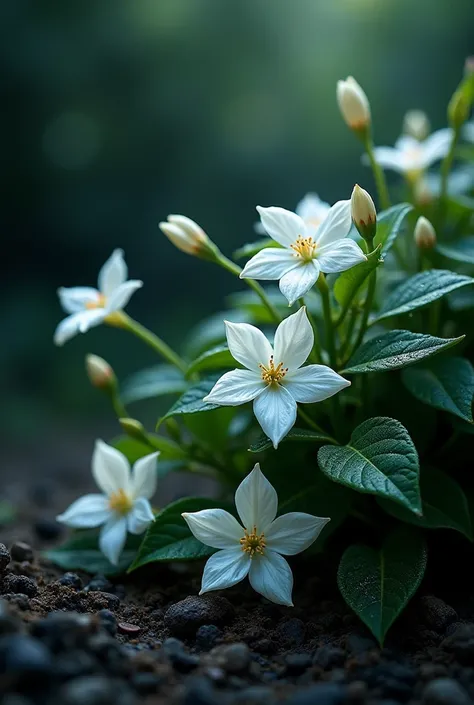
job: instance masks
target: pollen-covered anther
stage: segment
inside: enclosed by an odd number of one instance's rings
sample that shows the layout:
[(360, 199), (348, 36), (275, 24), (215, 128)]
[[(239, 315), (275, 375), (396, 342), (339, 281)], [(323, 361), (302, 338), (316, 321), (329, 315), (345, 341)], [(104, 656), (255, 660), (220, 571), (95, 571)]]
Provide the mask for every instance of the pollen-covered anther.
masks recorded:
[(289, 370), (283, 366), (283, 362), (279, 362), (277, 366), (275, 367), (273, 355), (272, 355), (269, 362), (268, 366), (261, 364), (259, 366), (261, 370), (261, 377), (263, 381), (267, 384), (271, 384), (280, 382), (284, 377)]
[(263, 555), (266, 546), (264, 533), (257, 535), (257, 526), (254, 526), (252, 532), (250, 533), (246, 530), (244, 530), (244, 537), (240, 539), (240, 543), (243, 551), (249, 554), (250, 558), (253, 558), (255, 554)]
[(122, 489), (120, 489), (112, 493), (109, 497), (109, 508), (113, 511), (117, 512), (118, 514), (125, 515), (129, 513), (133, 506), (133, 502), (129, 495)]
[(301, 257), (305, 261), (310, 261), (313, 259), (314, 255), (317, 245), (314, 241), (312, 237), (303, 238), (300, 235), (295, 242), (296, 243), (291, 244), (291, 248), (294, 250), (295, 256)]

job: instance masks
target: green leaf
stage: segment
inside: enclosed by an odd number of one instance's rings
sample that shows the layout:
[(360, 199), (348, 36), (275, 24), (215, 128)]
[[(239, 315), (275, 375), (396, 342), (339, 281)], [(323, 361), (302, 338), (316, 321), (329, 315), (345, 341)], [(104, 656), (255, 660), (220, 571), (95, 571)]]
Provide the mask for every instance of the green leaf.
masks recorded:
[(112, 565), (99, 550), (98, 541), (99, 532), (95, 529), (75, 532), (68, 541), (59, 547), (44, 552), (45, 557), (64, 570), (83, 570), (89, 573), (100, 573), (107, 576), (119, 575), (125, 572), (135, 558), (142, 539), (142, 536), (129, 535), (124, 549), (120, 557), (118, 565)]
[(419, 463), (417, 451), (405, 427), (395, 419), (384, 417), (375, 417), (365, 421), (353, 431), (349, 444), (345, 446), (323, 446), (318, 453), (318, 461), (321, 471), (330, 479), (360, 492), (393, 499), (418, 515), (421, 511), (421, 501), (419, 483)]
[(445, 339), (423, 334), (415, 333), (404, 330), (393, 330), (384, 334), (372, 338), (363, 344), (354, 354), (348, 362), (346, 367), (340, 374), (347, 374), (377, 372), (382, 372), (402, 368), (437, 354), (455, 345), (463, 340), (465, 336)]
[(183, 375), (172, 366), (163, 364), (142, 370), (130, 376), (121, 386), (121, 396), (124, 403), (127, 404), (138, 401), (168, 394), (182, 393), (186, 387), (186, 382)]
[(464, 263), (474, 264), (474, 236), (472, 235), (463, 238), (455, 242), (443, 244), (443, 243), (438, 244), (435, 249), (442, 255), (450, 259)]
[(364, 545), (354, 545), (349, 547), (342, 556), (338, 571), (338, 586), (345, 601), (367, 626), (382, 645), (388, 630), (418, 589), (426, 569), (427, 553), (425, 542), (419, 533), (402, 525), (389, 535), (380, 551)]
[(135, 560), (128, 571), (132, 571), (144, 565), (152, 562), (175, 561), (188, 561), (208, 557), (216, 550), (204, 545), (193, 536), (181, 515), (184, 512), (194, 512), (206, 509), (223, 507), (223, 505), (214, 499), (204, 498), (182, 498), (164, 508), (156, 517), (154, 522), (148, 528)]
[(134, 464), (137, 460), (158, 450), (161, 454), (157, 464), (159, 475), (163, 474), (160, 471), (164, 460), (184, 460), (188, 457), (185, 451), (172, 441), (156, 434), (149, 434), (154, 440), (154, 448), (138, 440), (125, 435), (113, 439), (112, 445), (123, 453), (131, 464)]
[(474, 393), (474, 370), (470, 362), (466, 359), (458, 357), (443, 357), (402, 371), (402, 380), (407, 389), (418, 399), (424, 403), (437, 409), (451, 413), (469, 422), (473, 422), (472, 411), (472, 404)]
[(402, 203), (391, 207), (388, 209), (379, 213), (377, 217), (377, 230), (375, 240), (375, 246), (382, 244), (382, 257), (386, 256), (396, 239), (403, 225), (406, 216), (413, 210), (413, 206), (408, 203)]
[(343, 309), (348, 306), (366, 279), (376, 268), (379, 264), (383, 263), (383, 259), (380, 259), (381, 243), (375, 250), (367, 255), (367, 260), (345, 271), (338, 276), (334, 285), (334, 294), (336, 299)]
[(232, 368), (238, 367), (238, 364), (232, 356), (227, 346), (228, 345), (219, 345), (208, 350), (203, 353), (192, 362), (191, 362), (187, 371), (187, 377), (191, 376), (195, 372), (204, 370), (225, 368), (234, 367)]
[[(281, 443), (288, 441), (298, 441), (318, 443), (332, 441), (331, 437), (322, 433), (319, 433), (310, 429), (301, 429), (293, 427), (286, 436), (282, 439)], [(272, 441), (263, 433), (249, 448), (249, 451), (255, 453), (259, 453), (273, 447)]]
[(420, 477), (422, 501), (422, 516), (418, 517), (391, 501), (384, 499), (377, 499), (380, 506), (389, 514), (400, 520), (423, 528), (434, 529), (448, 528), (458, 531), (466, 536), (469, 540), (473, 541), (473, 536), (470, 513), (467, 499), (461, 487), (454, 479), (435, 467), (422, 468)]
[(427, 305), (453, 291), (465, 286), (474, 284), (474, 279), (468, 276), (462, 275), (446, 270), (437, 270), (433, 269), (416, 274), (400, 284), (387, 298), (382, 307), (370, 323), (397, 315), (403, 314)]
[(171, 408), (159, 421), (159, 425), (167, 418), (177, 415), (211, 411), (211, 410), (219, 408), (219, 405), (207, 403), (203, 402), (203, 398), (210, 392), (220, 375), (213, 375), (202, 379), (189, 387), (175, 403)]
[(281, 246), (275, 241), (271, 238), (263, 238), (251, 243), (248, 243), (234, 251), (233, 258), (238, 260), (241, 259), (251, 258), (252, 257), (263, 249), (270, 247), (275, 248), (280, 248)]

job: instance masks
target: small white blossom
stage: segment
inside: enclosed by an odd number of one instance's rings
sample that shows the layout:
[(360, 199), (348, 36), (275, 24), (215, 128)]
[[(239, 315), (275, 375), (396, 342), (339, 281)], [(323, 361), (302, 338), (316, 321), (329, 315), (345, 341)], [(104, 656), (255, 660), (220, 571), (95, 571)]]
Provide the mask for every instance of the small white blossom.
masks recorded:
[(276, 518), (278, 503), (277, 493), (256, 464), (252, 471), (236, 489), (235, 504), (243, 526), (230, 514), (222, 509), (211, 509), (182, 515), (196, 538), (206, 545), (220, 550), (209, 558), (204, 569), (200, 594), (233, 586), (241, 581), (248, 575), (250, 583), (254, 590), (276, 604), (293, 606), (292, 599), (293, 575), (290, 567), (283, 556), (298, 554), (310, 546), (330, 519), (316, 517), (302, 512), (291, 512)]
[[(327, 215), (331, 207), (329, 203), (325, 202), (315, 193), (307, 193), (298, 203), (295, 209), (295, 213), (302, 218), (308, 230), (313, 229), (315, 234), (318, 227)], [(255, 231), (260, 234), (266, 234), (266, 231), (261, 221), (257, 221), (254, 227)]]
[(370, 105), (367, 96), (364, 91), (355, 79), (351, 75), (345, 80), (339, 80), (337, 83), (337, 100), (342, 115), (347, 125), (352, 129), (358, 131), (365, 130), (370, 124), (371, 120)]
[(327, 212), (326, 216), (315, 229), (312, 224), (308, 224), (297, 214), (279, 207), (257, 207), (263, 226), (270, 237), (283, 247), (279, 248), (269, 247), (262, 250), (248, 261), (239, 277), (264, 280), (279, 280), (279, 286), (282, 293), (287, 299), (290, 305), (309, 291), (316, 282), (320, 273), (334, 273), (344, 271), (366, 259), (365, 255), (357, 244), (347, 236), (351, 227), (351, 204), (350, 200), (336, 202)]
[(396, 142), (394, 147), (383, 146), (374, 148), (375, 161), (384, 168), (393, 170), (403, 174), (411, 180), (415, 180), (421, 176), (424, 171), (437, 161), (444, 158), (449, 150), (452, 138), (452, 128), (444, 128), (433, 133), (424, 140), (420, 141), (409, 135), (402, 135)]
[(117, 564), (126, 541), (127, 531), (133, 534), (142, 534), (154, 518), (149, 500), (156, 491), (156, 462), (159, 452), (142, 457), (134, 464), (132, 473), (128, 459), (119, 451), (98, 439), (92, 459), (92, 473), (96, 483), (104, 494), (88, 494), (75, 501), (65, 512), (57, 517), (57, 521), (73, 528), (91, 528), (102, 526), (99, 537), (99, 548), (112, 564)]
[(127, 280), (128, 271), (121, 249), (116, 249), (100, 270), (98, 278), (98, 288), (87, 287), (59, 288), (58, 293), (62, 308), (70, 315), (57, 326), (54, 336), (54, 342), (58, 345), (62, 345), (79, 332), (83, 333), (109, 319), (113, 321), (113, 316), (127, 305), (133, 293), (143, 286), (143, 282), (138, 280)]
[(403, 131), (404, 133), (413, 137), (419, 141), (423, 140), (430, 134), (430, 123), (428, 117), (424, 111), (414, 109), (416, 110), (410, 110), (405, 114), (403, 124)]
[(272, 441), (275, 448), (295, 423), (298, 403), (313, 403), (323, 401), (349, 386), (350, 382), (325, 365), (313, 364), (302, 367), (313, 347), (314, 335), (304, 306), (286, 319), (277, 327), (273, 348), (261, 331), (250, 324), (225, 322), (228, 347), (234, 359), (247, 369), (238, 369), (225, 373), (217, 382), (209, 394), (204, 398), (205, 402), (226, 406), (235, 406), (252, 401), (255, 415), (264, 432)]

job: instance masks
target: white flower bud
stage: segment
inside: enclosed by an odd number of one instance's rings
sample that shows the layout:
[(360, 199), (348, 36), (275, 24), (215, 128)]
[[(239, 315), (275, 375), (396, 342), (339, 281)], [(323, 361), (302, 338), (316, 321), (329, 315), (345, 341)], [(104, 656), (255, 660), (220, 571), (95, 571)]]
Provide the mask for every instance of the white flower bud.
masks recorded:
[(345, 80), (340, 80), (337, 84), (337, 98), (340, 110), (347, 125), (352, 129), (359, 132), (367, 130), (371, 122), (370, 107), (368, 99), (364, 91), (353, 77), (349, 77)]
[(420, 216), (417, 221), (414, 231), (414, 237), (417, 247), (421, 249), (432, 249), (436, 243), (436, 232), (431, 222), (423, 216)]
[(167, 222), (162, 222), (158, 225), (162, 231), (175, 246), (182, 251), (188, 254), (196, 256), (205, 257), (212, 253), (214, 246), (202, 228), (190, 218), (180, 215), (169, 215)]
[(351, 195), (351, 207), (352, 219), (359, 232), (364, 239), (371, 240), (375, 236), (376, 230), (376, 221), (377, 217), (376, 210), (373, 200), (368, 192), (356, 184)]
[(410, 110), (405, 115), (403, 125), (403, 132), (419, 141), (423, 141), (427, 137), (430, 132), (430, 124), (426, 113), (420, 110)]
[(104, 390), (109, 390), (114, 388), (116, 384), (116, 379), (115, 374), (111, 366), (102, 358), (93, 354), (88, 354), (86, 357), (86, 371), (91, 384), (95, 387)]

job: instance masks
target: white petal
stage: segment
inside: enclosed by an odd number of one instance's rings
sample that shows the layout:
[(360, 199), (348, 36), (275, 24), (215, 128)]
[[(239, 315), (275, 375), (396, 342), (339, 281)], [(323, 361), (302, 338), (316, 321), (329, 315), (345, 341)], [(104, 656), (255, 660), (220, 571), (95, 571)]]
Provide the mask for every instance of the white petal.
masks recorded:
[(266, 549), (264, 555), (260, 556), (255, 556), (251, 561), (249, 576), (250, 583), (254, 590), (269, 600), (277, 604), (289, 606), (293, 606), (292, 599), (293, 577), (291, 569), (286, 560), (276, 552)]
[(122, 284), (127, 280), (128, 273), (126, 264), (124, 260), (123, 250), (119, 249), (116, 249), (102, 267), (99, 273), (98, 280), (99, 291), (107, 297), (108, 297)]
[(394, 170), (400, 173), (404, 173), (406, 170), (406, 162), (403, 153), (391, 147), (375, 147), (373, 151), (375, 160), (381, 167)]
[(107, 497), (101, 494), (89, 494), (80, 498), (71, 504), (66, 511), (57, 517), (57, 521), (74, 528), (89, 528), (96, 527), (106, 522), (111, 514), (108, 503)]
[(266, 547), (283, 555), (294, 555), (303, 551), (311, 545), (317, 538), (324, 527), (331, 520), (328, 518), (320, 518), (306, 513), (296, 512), (291, 512), (277, 518), (268, 529), (265, 535)]
[(298, 267), (293, 269), (288, 272), (280, 279), (279, 286), (281, 292), (287, 299), (290, 306), (299, 298), (305, 295), (317, 281), (319, 274), (319, 263), (315, 260), (300, 263)]
[(89, 303), (98, 303), (100, 294), (98, 290), (90, 287), (75, 287), (67, 288), (63, 287), (58, 289), (58, 295), (63, 309), (68, 313), (76, 313), (84, 310)]
[(299, 262), (294, 253), (288, 249), (278, 249), (273, 247), (269, 247), (262, 250), (248, 261), (240, 275), (240, 278), (249, 278), (265, 280), (279, 280), (285, 273), (298, 266)]
[(314, 403), (322, 401), (334, 395), (346, 387), (350, 386), (351, 382), (345, 379), (329, 367), (324, 365), (312, 364), (287, 374), (283, 381), (284, 386), (296, 401), (302, 403)]
[(107, 302), (107, 311), (110, 312), (116, 311), (125, 308), (134, 292), (143, 286), (143, 282), (139, 280), (131, 280), (122, 284), (118, 287), (115, 290), (110, 296)]
[(158, 451), (145, 456), (136, 461), (133, 467), (133, 472), (131, 478), (131, 491), (134, 498), (143, 497), (150, 500), (156, 491), (157, 479), (157, 459), (160, 454)]
[(101, 551), (113, 565), (117, 565), (122, 551), (126, 541), (127, 533), (127, 520), (124, 516), (118, 518), (114, 516), (104, 526), (100, 531), (99, 540), (99, 547)]
[(130, 467), (127, 459), (121, 452), (100, 440), (97, 439), (92, 460), (92, 474), (97, 484), (107, 496), (121, 489), (128, 493), (130, 490)]
[(340, 272), (344, 271), (367, 259), (365, 255), (357, 243), (350, 239), (346, 238), (328, 245), (317, 251), (318, 261), (322, 271), (326, 274)]
[(231, 549), (219, 551), (210, 557), (205, 566), (203, 574), (200, 595), (211, 591), (228, 588), (242, 581), (247, 575), (249, 571), (251, 560), (247, 553), (243, 552), (239, 546)]
[(59, 346), (63, 345), (66, 342), (80, 332), (80, 325), (82, 321), (83, 313), (82, 311), (81, 313), (73, 314), (62, 320), (58, 325), (54, 334), (54, 343)]
[(304, 222), (297, 214), (279, 207), (270, 207), (268, 208), (257, 206), (257, 211), (259, 212), (263, 226), (270, 237), (283, 246), (288, 247), (297, 240), (300, 236), (304, 237), (306, 229)]
[(309, 193), (297, 204), (295, 211), (304, 221), (306, 225), (313, 229), (312, 235), (327, 215), (331, 207), (329, 204), (321, 200), (317, 194), (313, 193)]
[(267, 365), (273, 352), (273, 350), (267, 339), (261, 331), (252, 325), (244, 323), (233, 323), (225, 320), (227, 341), (231, 354), (236, 360), (249, 369), (260, 372), (259, 364), (263, 364)]
[(422, 143), (423, 151), (423, 160), (422, 167), (426, 168), (430, 166), (435, 162), (445, 157), (449, 150), (452, 140), (453, 132), (451, 128), (444, 128), (433, 133)]
[(263, 431), (271, 440), (276, 450), (279, 443), (292, 427), (296, 421), (297, 407), (296, 403), (290, 393), (281, 386), (275, 387), (269, 386), (254, 400), (253, 409), (256, 417)]
[(228, 512), (222, 509), (217, 509), (204, 510), (192, 513), (183, 513), (182, 515), (194, 536), (203, 543), (214, 548), (223, 549), (234, 548), (237, 544), (240, 548), (239, 540), (244, 536), (244, 531), (235, 518)]
[(78, 314), (81, 318), (79, 322), (79, 332), (84, 333), (88, 331), (91, 328), (101, 324), (104, 320), (106, 316), (106, 311), (102, 308), (98, 308), (96, 309), (88, 310)]
[(253, 371), (247, 370), (234, 370), (224, 374), (216, 383), (208, 395), (202, 400), (205, 402), (219, 404), (225, 406), (236, 406), (254, 400), (265, 388), (265, 384), (260, 375)]
[(420, 147), (420, 142), (414, 136), (404, 134), (399, 137), (395, 143), (394, 147), (396, 151), (403, 152), (416, 152)]
[(127, 526), (130, 533), (137, 535), (143, 533), (154, 520), (154, 515), (148, 499), (141, 497), (134, 502), (134, 506), (127, 516)]
[(336, 202), (330, 209), (326, 217), (319, 227), (316, 235), (318, 247), (323, 247), (323, 246), (336, 241), (347, 236), (352, 225), (351, 206), (350, 199)]
[(236, 508), (243, 524), (250, 533), (255, 526), (258, 534), (264, 533), (274, 519), (276, 515), (278, 504), (277, 492), (261, 471), (258, 462), (249, 475), (244, 479), (236, 490), (235, 499)]
[(310, 353), (314, 343), (314, 334), (306, 312), (306, 307), (301, 307), (296, 313), (289, 316), (280, 323), (276, 331), (274, 343), (275, 359), (275, 363), (283, 362), (284, 367), (289, 369), (290, 373), (300, 367), (306, 360)]

